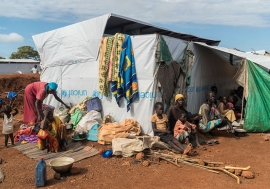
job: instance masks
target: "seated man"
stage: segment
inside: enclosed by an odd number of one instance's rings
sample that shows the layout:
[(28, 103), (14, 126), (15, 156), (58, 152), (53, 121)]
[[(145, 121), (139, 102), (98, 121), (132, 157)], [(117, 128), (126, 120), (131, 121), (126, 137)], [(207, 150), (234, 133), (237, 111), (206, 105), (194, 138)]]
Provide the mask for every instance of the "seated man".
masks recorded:
[(222, 117), (217, 109), (216, 105), (214, 103), (216, 99), (215, 98), (215, 94), (213, 91), (209, 91), (211, 92), (208, 92), (207, 102), (202, 104), (199, 110), (199, 114), (203, 115), (202, 116), (202, 118), (199, 122), (199, 128), (197, 129), (203, 133), (205, 133), (206, 137), (210, 138), (211, 137), (212, 137), (209, 133), (212, 129), (223, 126), (225, 125), (220, 123), (222, 123), (224, 118)]
[(44, 150), (45, 153), (50, 152), (58, 152), (61, 146), (62, 151), (63, 149), (64, 151), (64, 146), (62, 149), (63, 142), (66, 141), (66, 128), (65, 126), (57, 116), (53, 116), (53, 110), (49, 108), (46, 108), (43, 113), (44, 113), (44, 119), (41, 124), (40, 129), (37, 136), (39, 138), (38, 143), (38, 145), (39, 149)]

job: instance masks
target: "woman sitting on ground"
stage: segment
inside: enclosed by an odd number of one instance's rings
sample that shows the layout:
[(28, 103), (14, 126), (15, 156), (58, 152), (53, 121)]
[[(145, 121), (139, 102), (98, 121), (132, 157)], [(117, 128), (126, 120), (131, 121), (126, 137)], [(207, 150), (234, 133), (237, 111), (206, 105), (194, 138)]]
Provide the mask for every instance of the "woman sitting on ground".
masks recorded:
[(187, 143), (188, 145), (186, 149), (183, 146), (171, 133), (168, 129), (168, 119), (166, 114), (163, 114), (164, 108), (163, 103), (159, 102), (158, 101), (155, 105), (155, 110), (157, 112), (153, 115), (152, 116), (151, 120), (154, 133), (155, 136), (159, 136), (161, 141), (166, 143), (176, 151), (176, 152), (185, 154), (185, 155), (189, 153), (192, 149), (192, 148), (191, 144)]
[[(50, 152), (58, 152), (60, 148), (59, 145), (62, 147), (62, 143), (66, 141), (66, 128), (65, 126), (57, 116), (53, 116), (53, 110), (50, 108), (46, 108), (43, 113), (44, 113), (44, 119), (41, 124), (40, 129), (37, 136), (38, 136), (39, 140), (38, 141), (38, 145), (39, 149), (44, 150), (45, 153)], [(60, 149), (64, 150), (64, 147)]]
[(235, 121), (236, 119), (235, 114), (233, 110), (235, 109), (233, 108), (228, 107), (227, 97), (225, 96), (223, 96), (221, 101), (220, 102), (218, 106), (218, 109), (222, 116), (227, 118), (231, 123)]
[(191, 115), (184, 107), (184, 96), (181, 94), (177, 94), (175, 97), (175, 105), (171, 108), (170, 112), (169, 121), (170, 127), (170, 131), (173, 133), (176, 122), (179, 120), (180, 116), (181, 113), (184, 112), (187, 114), (187, 120), (191, 123), (198, 125), (199, 120), (202, 118), (200, 114), (193, 114)]

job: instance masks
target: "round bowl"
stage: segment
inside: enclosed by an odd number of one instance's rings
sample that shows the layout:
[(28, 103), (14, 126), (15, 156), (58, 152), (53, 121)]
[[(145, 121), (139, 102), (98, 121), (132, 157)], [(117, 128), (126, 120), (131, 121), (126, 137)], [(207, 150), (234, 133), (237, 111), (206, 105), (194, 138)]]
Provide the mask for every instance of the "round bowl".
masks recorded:
[(236, 132), (246, 133), (246, 130), (242, 129), (235, 129)]
[(77, 138), (74, 138), (74, 136), (69, 137), (74, 141), (81, 141), (87, 139), (85, 138), (79, 138), (81, 137)]
[(86, 138), (86, 133), (81, 133), (83, 134), (78, 134), (80, 138)]
[(55, 172), (60, 173), (66, 173), (70, 171), (72, 167), (75, 160), (73, 158), (67, 157), (59, 157), (61, 158), (56, 158), (50, 161), (49, 164)]

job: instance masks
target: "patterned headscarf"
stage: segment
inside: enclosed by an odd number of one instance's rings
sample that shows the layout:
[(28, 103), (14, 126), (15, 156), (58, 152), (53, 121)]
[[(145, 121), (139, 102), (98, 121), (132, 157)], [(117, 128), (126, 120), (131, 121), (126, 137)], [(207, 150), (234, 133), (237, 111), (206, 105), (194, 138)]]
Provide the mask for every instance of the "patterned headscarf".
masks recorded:
[(175, 97), (175, 103), (179, 98), (183, 98), (185, 97), (181, 94), (177, 94)]

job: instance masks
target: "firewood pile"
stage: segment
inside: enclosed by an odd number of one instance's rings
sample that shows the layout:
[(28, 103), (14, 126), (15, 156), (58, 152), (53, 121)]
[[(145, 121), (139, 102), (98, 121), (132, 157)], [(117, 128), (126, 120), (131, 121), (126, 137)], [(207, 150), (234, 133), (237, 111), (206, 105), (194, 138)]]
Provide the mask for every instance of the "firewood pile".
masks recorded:
[(217, 174), (222, 173), (224, 173), (235, 179), (239, 185), (241, 182), (239, 175), (240, 176), (250, 179), (254, 178), (255, 177), (254, 173), (250, 172), (249, 169), (251, 168), (250, 166), (246, 167), (225, 166), (224, 167), (224, 163), (220, 162), (213, 162), (200, 159), (196, 159), (190, 158), (185, 155), (177, 155), (173, 154), (171, 155), (163, 153), (157, 152), (153, 152), (147, 157), (150, 157), (151, 161), (155, 163), (156, 162), (160, 160), (164, 160), (178, 167), (181, 167), (180, 164), (188, 165), (203, 170)]

